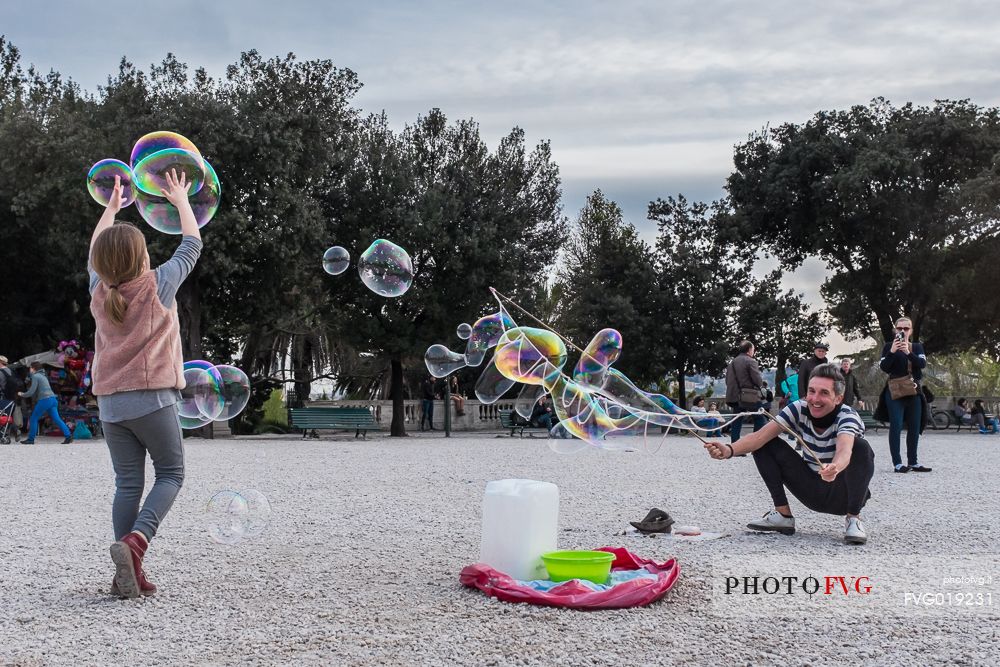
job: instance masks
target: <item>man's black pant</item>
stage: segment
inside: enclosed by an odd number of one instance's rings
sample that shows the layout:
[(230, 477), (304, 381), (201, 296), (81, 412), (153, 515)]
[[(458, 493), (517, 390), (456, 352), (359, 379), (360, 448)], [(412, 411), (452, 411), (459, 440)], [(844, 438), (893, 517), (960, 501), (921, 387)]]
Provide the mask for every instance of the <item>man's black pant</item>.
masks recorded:
[(864, 438), (855, 438), (849, 466), (839, 473), (833, 482), (825, 482), (789, 444), (780, 438), (775, 438), (753, 453), (756, 466), (770, 493), (776, 507), (788, 504), (785, 488), (804, 505), (813, 511), (838, 515), (852, 514), (857, 515), (870, 497), (869, 485), (874, 473), (874, 451)]

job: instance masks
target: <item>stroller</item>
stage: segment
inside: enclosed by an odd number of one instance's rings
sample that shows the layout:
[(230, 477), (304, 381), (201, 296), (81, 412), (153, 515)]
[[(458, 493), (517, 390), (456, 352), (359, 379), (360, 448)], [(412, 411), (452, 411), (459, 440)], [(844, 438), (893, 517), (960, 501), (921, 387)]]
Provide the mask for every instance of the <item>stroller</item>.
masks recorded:
[(18, 442), (18, 426), (14, 422), (13, 414), (16, 403), (10, 400), (0, 400), (0, 443), (5, 444), (11, 444), (11, 438), (7, 431), (12, 430), (13, 432), (14, 441)]

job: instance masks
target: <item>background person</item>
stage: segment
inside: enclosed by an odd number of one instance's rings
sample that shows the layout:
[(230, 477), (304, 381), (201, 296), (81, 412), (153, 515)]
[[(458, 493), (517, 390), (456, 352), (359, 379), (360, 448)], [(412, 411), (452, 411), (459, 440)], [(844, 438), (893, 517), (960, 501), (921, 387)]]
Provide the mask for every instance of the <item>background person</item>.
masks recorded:
[[(916, 394), (893, 399), (887, 382), (881, 394), (875, 416), (876, 420), (889, 421), (889, 446), (895, 473), (916, 472), (930, 472), (931, 468), (921, 465), (918, 460), (918, 443), (929, 413), (924, 394), (919, 388), (926, 362), (923, 346), (919, 343), (911, 341), (912, 323), (908, 317), (897, 319), (895, 327), (896, 333), (891, 342), (883, 346), (880, 362), (880, 369), (887, 374), (889, 380), (911, 376), (916, 387)], [(907, 430), (907, 465), (903, 465), (900, 452), (901, 436), (904, 422)]]
[(456, 375), (451, 375), (448, 379), (450, 395), (451, 399), (455, 406), (456, 412), (456, 416), (464, 416), (465, 414), (464, 408), (465, 402), (465, 398), (460, 393), (458, 379)]
[(28, 437), (22, 444), (34, 444), (40, 418), (46, 413), (52, 421), (62, 432), (64, 436), (63, 444), (69, 444), (73, 442), (73, 437), (70, 430), (58, 413), (58, 399), (52, 390), (48, 379), (40, 362), (31, 362), (31, 385), (26, 391), (19, 393), (20, 397), (30, 398), (34, 399), (34, 407), (30, 415)]
[(970, 413), (971, 421), (978, 426), (980, 433), (984, 434), (1000, 432), (1000, 420), (995, 416), (991, 417), (987, 417), (986, 411), (982, 399), (976, 399)]
[[(736, 412), (746, 412), (759, 410), (761, 406), (760, 391), (763, 381), (756, 359), (754, 359), (755, 347), (750, 341), (744, 340), (739, 344), (737, 355), (726, 369), (726, 403)], [(743, 417), (736, 417), (730, 426), (730, 437), (732, 443), (740, 439)], [(767, 418), (763, 415), (754, 416), (754, 431), (761, 430)]]
[(829, 345), (824, 342), (817, 342), (814, 346), (813, 355), (803, 360), (800, 364), (797, 375), (798, 391), (798, 397), (805, 397), (811, 372), (816, 367), (827, 362), (827, 353), (829, 349)]
[(851, 407), (855, 407), (855, 401), (859, 409), (865, 409), (864, 401), (862, 400), (856, 374), (852, 372), (853, 360), (849, 358), (841, 359), (841, 371), (845, 379), (845, 383), (844, 404)]
[(10, 422), (7, 427), (13, 440), (17, 443), (21, 424), (21, 417), (18, 405), (18, 396), (24, 388), (12, 369), (8, 368), (8, 360), (6, 356), (0, 355), (0, 414), (9, 413)]
[(796, 368), (790, 369), (786, 377), (779, 386), (780, 392), (784, 400), (780, 407), (783, 408), (785, 404), (799, 400), (800, 397), (798, 383), (798, 372)]
[(430, 431), (436, 430), (433, 424), (434, 401), (437, 397), (437, 381), (435, 377), (429, 373), (421, 383), (422, 409), (421, 413), (420, 430), (425, 430), (425, 418)]
[(529, 421), (531, 425), (543, 427), (547, 430), (551, 430), (553, 426), (558, 420), (550, 403), (548, 394), (543, 394), (536, 403), (531, 414)]

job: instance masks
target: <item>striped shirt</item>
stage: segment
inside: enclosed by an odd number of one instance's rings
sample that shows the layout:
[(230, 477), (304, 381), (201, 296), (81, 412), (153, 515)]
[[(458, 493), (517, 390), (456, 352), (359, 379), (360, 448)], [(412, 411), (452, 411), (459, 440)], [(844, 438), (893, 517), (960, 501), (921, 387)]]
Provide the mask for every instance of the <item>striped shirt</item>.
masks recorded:
[[(841, 405), (836, 412), (832, 425), (825, 430), (817, 431), (809, 416), (807, 400), (802, 399), (790, 403), (778, 413), (776, 419), (797, 433), (825, 465), (833, 460), (836, 449), (836, 440), (838, 435), (845, 433), (858, 437), (864, 437), (864, 425), (858, 413), (849, 406)], [(812, 457), (803, 450), (802, 456), (812, 468), (818, 472), (819, 466)]]

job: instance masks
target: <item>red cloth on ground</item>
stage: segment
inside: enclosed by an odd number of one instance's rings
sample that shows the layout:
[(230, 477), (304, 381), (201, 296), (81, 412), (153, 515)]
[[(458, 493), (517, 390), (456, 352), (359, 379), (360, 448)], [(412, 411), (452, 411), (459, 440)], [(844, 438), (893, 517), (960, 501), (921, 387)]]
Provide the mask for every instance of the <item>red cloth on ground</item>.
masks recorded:
[(510, 576), (482, 563), (478, 563), (465, 567), (461, 572), (460, 581), (463, 585), (476, 588), (489, 595), (504, 601), (587, 610), (627, 608), (647, 605), (663, 597), (673, 586), (679, 575), (679, 566), (674, 558), (661, 564), (634, 554), (624, 548), (603, 547), (596, 550), (613, 553), (616, 557), (611, 570), (630, 570), (643, 569), (657, 575), (657, 579), (637, 579), (621, 583), (606, 591), (594, 591), (577, 581), (572, 580), (544, 592), (520, 584)]

